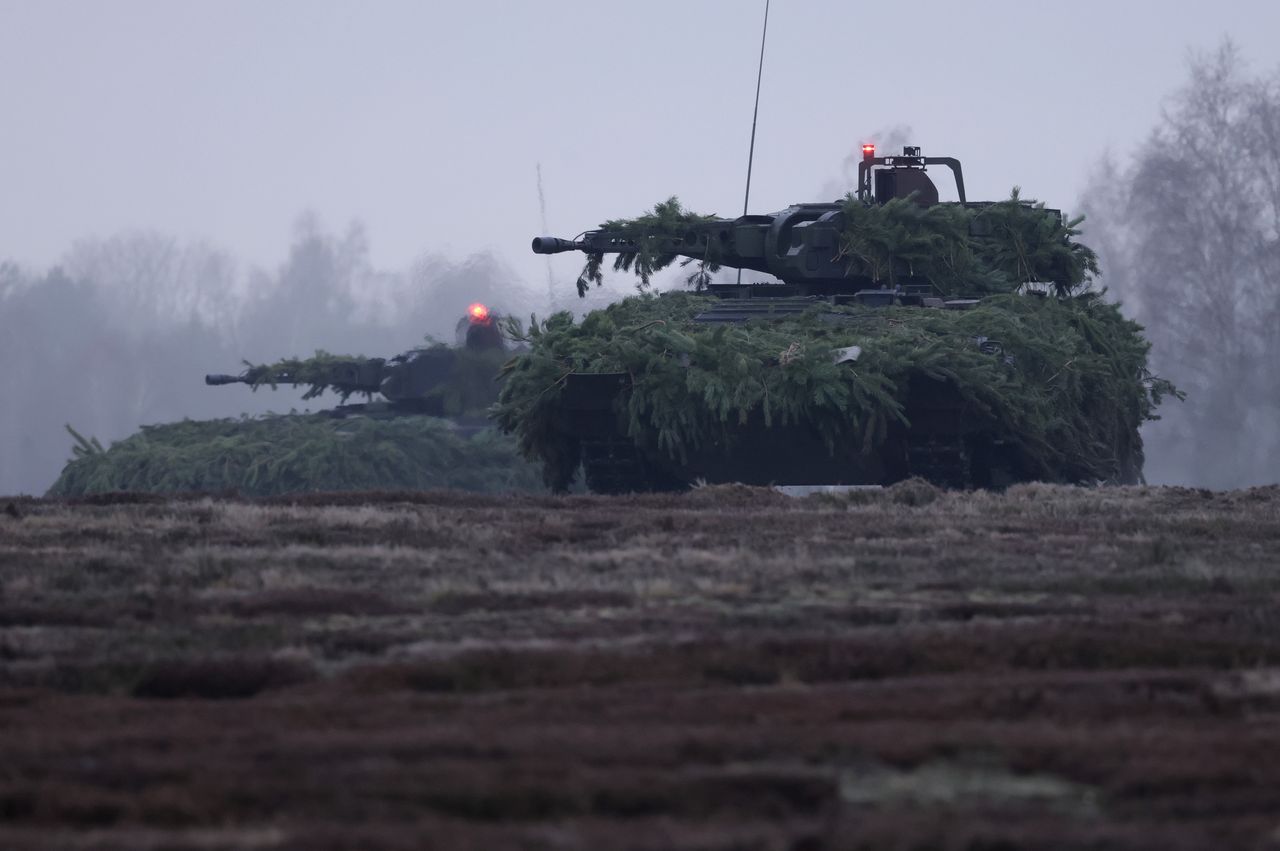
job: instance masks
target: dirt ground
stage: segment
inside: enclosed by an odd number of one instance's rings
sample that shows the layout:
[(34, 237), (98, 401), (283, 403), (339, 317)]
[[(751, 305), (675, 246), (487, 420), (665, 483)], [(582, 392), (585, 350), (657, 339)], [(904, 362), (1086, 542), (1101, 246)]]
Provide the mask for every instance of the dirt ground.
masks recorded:
[(483, 497), (454, 494), (326, 495), (258, 502), (140, 497), (71, 502), (0, 498), (0, 847), (9, 849), (436, 848), (461, 849), (1245, 849), (1280, 848), (1280, 488), (1222, 493), (1163, 488), (1101, 489), (1019, 486), (1005, 493), (943, 494), (916, 482), (882, 492), (798, 500), (735, 486), (648, 497)]

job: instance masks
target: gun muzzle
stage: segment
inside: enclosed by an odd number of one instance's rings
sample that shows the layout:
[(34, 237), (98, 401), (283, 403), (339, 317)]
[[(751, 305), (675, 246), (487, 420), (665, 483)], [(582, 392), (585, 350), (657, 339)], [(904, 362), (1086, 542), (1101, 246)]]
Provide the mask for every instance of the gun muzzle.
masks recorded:
[(221, 374), (207, 374), (205, 377), (205, 384), (211, 386), (217, 386), (244, 382), (244, 378), (240, 376)]
[(572, 240), (545, 236), (532, 239), (532, 249), (534, 253), (548, 255), (581, 249), (582, 245)]

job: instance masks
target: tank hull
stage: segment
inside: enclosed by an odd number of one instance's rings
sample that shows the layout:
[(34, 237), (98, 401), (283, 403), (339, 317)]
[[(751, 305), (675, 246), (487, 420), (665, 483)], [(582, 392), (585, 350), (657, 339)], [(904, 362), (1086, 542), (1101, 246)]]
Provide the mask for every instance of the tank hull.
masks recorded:
[[(741, 483), (755, 485), (886, 485), (916, 476), (948, 488), (1001, 488), (1017, 482), (1047, 479), (1018, 449), (1011, 437), (991, 429), (988, 419), (970, 407), (952, 385), (936, 380), (919, 380), (910, 388), (905, 414), (910, 425), (894, 424), (886, 438), (871, 452), (857, 446), (829, 445), (817, 430), (804, 424), (769, 425), (757, 417), (728, 431), (723, 441), (697, 447), (678, 460), (639, 445), (629, 437), (617, 412), (625, 408), (630, 383), (624, 373), (572, 374), (567, 378), (561, 404), (561, 430), (579, 446), (586, 487), (597, 494), (681, 490), (699, 483)], [(1137, 481), (1136, 471), (1127, 478)]]

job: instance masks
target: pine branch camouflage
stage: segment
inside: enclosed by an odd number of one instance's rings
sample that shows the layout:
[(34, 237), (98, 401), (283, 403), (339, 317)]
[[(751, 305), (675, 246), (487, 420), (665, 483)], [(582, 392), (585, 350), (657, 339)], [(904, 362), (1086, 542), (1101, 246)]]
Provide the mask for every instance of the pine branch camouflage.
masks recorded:
[(50, 496), (76, 496), (117, 491), (150, 492), (236, 492), (245, 496), (266, 496), (303, 491), (398, 490), (452, 489), (487, 492), (542, 490), (536, 467), (520, 459), (513, 441), (491, 429), (464, 438), (439, 419), (423, 416), (376, 419), (357, 417), (338, 419), (321, 415), (283, 415), (267, 417), (180, 422), (147, 427), (102, 451), (78, 452), (49, 491)]
[[(986, 205), (940, 204), (924, 207), (907, 198), (897, 198), (882, 204), (869, 204), (850, 193), (842, 203), (845, 224), (840, 246), (849, 278), (865, 278), (875, 284), (894, 285), (900, 277), (924, 278), (941, 296), (976, 295), (1011, 292), (1032, 283), (1048, 285), (1061, 297), (1076, 292), (1098, 273), (1097, 257), (1090, 248), (1073, 240), (1083, 219), (1062, 220), (1039, 203), (1024, 201), (1015, 186), (1008, 200)], [(649, 288), (652, 276), (680, 258), (682, 265), (699, 263), (686, 282), (700, 290), (721, 266), (716, 241), (708, 241), (708, 255), (696, 260), (651, 250), (652, 237), (680, 237), (689, 225), (716, 219), (684, 210), (678, 199), (673, 196), (637, 218), (606, 221), (599, 228), (635, 240), (640, 250), (614, 256), (614, 271), (635, 272), (641, 292)], [(604, 256), (589, 253), (576, 285), (580, 296), (593, 284), (602, 286)]]

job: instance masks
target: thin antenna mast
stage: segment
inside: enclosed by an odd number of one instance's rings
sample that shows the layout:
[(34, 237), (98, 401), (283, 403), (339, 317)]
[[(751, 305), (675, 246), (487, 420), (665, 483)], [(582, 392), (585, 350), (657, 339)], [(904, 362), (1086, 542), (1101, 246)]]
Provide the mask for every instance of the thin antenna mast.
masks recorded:
[[(539, 161), (536, 166), (537, 180), (537, 190), (541, 219), (542, 233), (549, 233), (547, 218), (545, 198), (543, 187), (541, 165)], [(547, 267), (548, 285), (549, 309), (554, 310), (556, 302), (556, 290), (554, 282), (554, 278), (550, 256), (546, 260)]]
[[(770, 0), (766, 0), (760, 52), (759, 59), (758, 74), (749, 151), (748, 164), (744, 197), (743, 216), (747, 215), (749, 202), (751, 177), (753, 164), (754, 148), (758, 115), (758, 110), (761, 85)], [(738, 283), (741, 283), (742, 269), (738, 268)]]

